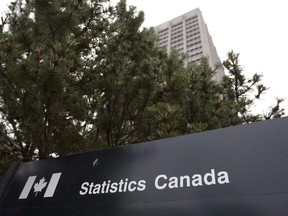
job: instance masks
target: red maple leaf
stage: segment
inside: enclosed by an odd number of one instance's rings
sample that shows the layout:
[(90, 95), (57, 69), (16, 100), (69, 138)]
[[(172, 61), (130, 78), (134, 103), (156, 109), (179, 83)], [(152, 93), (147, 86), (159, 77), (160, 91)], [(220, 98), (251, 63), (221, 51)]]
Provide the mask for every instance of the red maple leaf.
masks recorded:
[(42, 177), (38, 183), (35, 183), (34, 188), (34, 192), (36, 193), (35, 196), (37, 196), (38, 192), (40, 192), (46, 187), (47, 183), (48, 182), (46, 182), (44, 177)]

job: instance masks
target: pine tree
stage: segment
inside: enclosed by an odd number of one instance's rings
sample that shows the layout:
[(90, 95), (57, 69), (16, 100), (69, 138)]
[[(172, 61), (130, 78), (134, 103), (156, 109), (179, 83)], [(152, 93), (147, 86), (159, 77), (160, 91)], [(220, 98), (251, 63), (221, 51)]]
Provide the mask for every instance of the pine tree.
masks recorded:
[(242, 119), (242, 122), (248, 123), (266, 119), (281, 117), (284, 113), (284, 109), (279, 106), (284, 99), (277, 98), (276, 105), (272, 106), (268, 109), (267, 113), (261, 114), (256, 114), (251, 111), (251, 107), (259, 100), (263, 93), (265, 93), (269, 88), (261, 83), (262, 76), (256, 73), (250, 78), (245, 77), (243, 73), (243, 69), (239, 62), (239, 54), (232, 51), (228, 52), (227, 60), (223, 61), (223, 65), (226, 69), (228, 73), (224, 80), (223, 85), (226, 91), (224, 95), (229, 99), (235, 101), (237, 108), (239, 117)]
[(146, 107), (151, 104), (155, 88), (160, 82), (158, 75), (163, 64), (161, 59), (166, 57), (163, 51), (157, 48), (154, 35), (152, 29), (140, 29), (144, 19), (144, 12), (137, 13), (135, 7), (128, 8), (125, 1), (120, 1), (116, 7), (112, 7), (99, 1), (71, 1), (59, 0), (41, 1), (28, 1), (25, 5), (22, 1), (18, 0), (10, 5), (10, 11), (2, 23), (0, 60), (1, 64), (0, 72), (1, 92), (1, 121), (6, 127), (7, 134), (19, 147), (24, 161), (47, 158), (53, 155), (63, 155), (87, 150), (114, 146), (137, 142), (136, 132), (138, 129)]
[(91, 84), (97, 87), (98, 94), (91, 95), (95, 104), (95, 116), (93, 124), (93, 128), (89, 136), (94, 143), (95, 139), (105, 146), (116, 146), (134, 142), (138, 140), (136, 134), (143, 118), (143, 114), (147, 106), (151, 103), (154, 92), (157, 85), (159, 73), (162, 64), (161, 59), (162, 51), (158, 49), (155, 43), (156, 39), (151, 29), (145, 29), (140, 30), (144, 20), (144, 16), (143, 12), (137, 13), (135, 7), (130, 7), (127, 9), (126, 1), (120, 1), (117, 7), (114, 15), (114, 19), (111, 20), (108, 28), (100, 51), (102, 58), (100, 63), (93, 63), (97, 76)]
[(25, 3), (19, 0), (10, 5), (10, 11), (3, 23), (9, 29), (2, 31), (0, 44), (1, 48), (0, 55), (1, 66), (0, 71), (1, 81), (1, 114), (2, 120), (7, 127), (7, 132), (19, 145), (24, 160), (30, 160), (35, 156), (40, 158), (47, 158), (53, 153), (66, 154), (80, 149), (84, 140), (82, 135), (87, 114), (87, 100), (81, 89), (82, 83), (86, 82), (86, 68), (92, 53), (90, 46), (93, 35), (100, 37), (104, 30), (103, 26), (109, 17), (108, 10), (96, 1), (91, 2), (79, 1), (63, 1), (57, 0), (46, 1), (38, 0)]
[[(157, 38), (152, 29), (143, 28), (144, 13), (132, 6), (128, 7), (125, 0), (121, 0), (115, 7), (98, 0), (46, 0), (24, 1), (18, 0), (10, 4), (9, 12), (2, 20), (0, 31), (0, 148), (4, 160), (0, 161), (2, 167), (14, 160), (28, 161), (129, 144), (218, 128), (281, 116), (284, 110), (280, 108), (281, 100), (264, 115), (251, 115), (249, 107), (267, 88), (260, 84), (261, 78), (258, 74), (248, 80), (244, 77), (236, 54), (230, 53), (223, 65), (230, 74), (220, 83), (215, 83), (212, 78), (217, 68), (210, 68), (207, 58), (203, 58), (200, 63), (186, 66), (183, 57), (176, 52), (168, 54), (156, 45)], [(248, 97), (255, 91), (256, 98)]]

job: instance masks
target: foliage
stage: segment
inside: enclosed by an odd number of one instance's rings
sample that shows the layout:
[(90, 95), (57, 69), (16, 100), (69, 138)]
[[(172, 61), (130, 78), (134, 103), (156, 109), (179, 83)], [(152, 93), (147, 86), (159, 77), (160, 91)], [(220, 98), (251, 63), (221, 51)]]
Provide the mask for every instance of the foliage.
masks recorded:
[(238, 113), (241, 118), (243, 122), (248, 123), (266, 119), (281, 117), (284, 113), (284, 109), (280, 107), (280, 103), (284, 100), (277, 97), (276, 105), (270, 107), (266, 114), (256, 114), (252, 113), (251, 108), (264, 92), (265, 92), (269, 89), (261, 83), (261, 78), (262, 76), (258, 74), (254, 74), (252, 78), (248, 78), (244, 76), (242, 68), (239, 63), (239, 54), (230, 51), (228, 54), (228, 59), (223, 62), (223, 66), (227, 69), (228, 73), (227, 77), (225, 77), (223, 84), (226, 90), (224, 96), (230, 100), (234, 100), (237, 107)]
[[(0, 118), (1, 122), (0, 147), (4, 159), (1, 164), (16, 160), (27, 161), (122, 145), (207, 130), (259, 120), (280, 117), (283, 112), (279, 105), (281, 100), (264, 115), (255, 115), (250, 113), (249, 108), (252, 104), (267, 88), (260, 84), (261, 76), (257, 75), (248, 80), (243, 75), (238, 60), (238, 55), (232, 52), (228, 54), (228, 59), (223, 64), (229, 74), (220, 84), (213, 81), (213, 76), (219, 68), (210, 68), (206, 57), (198, 64), (185, 66), (184, 59), (175, 51), (169, 55), (157, 46), (153, 29), (141, 28), (144, 18), (143, 12), (137, 12), (134, 6), (127, 7), (125, 0), (121, 0), (115, 7), (98, 0), (46, 0), (24, 1), (18, 0), (10, 4), (9, 11), (2, 20), (0, 32)], [(253, 99), (249, 97), (256, 89), (256, 95)]]

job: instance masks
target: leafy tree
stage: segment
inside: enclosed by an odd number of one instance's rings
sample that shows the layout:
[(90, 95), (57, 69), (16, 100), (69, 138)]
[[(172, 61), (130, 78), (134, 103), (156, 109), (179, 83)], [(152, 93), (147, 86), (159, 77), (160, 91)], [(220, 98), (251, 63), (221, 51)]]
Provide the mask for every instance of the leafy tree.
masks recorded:
[[(228, 58), (223, 64), (230, 74), (220, 83), (213, 82), (213, 76), (217, 69), (209, 67), (208, 60), (204, 57), (200, 63), (185, 66), (183, 57), (174, 51), (169, 55), (157, 46), (153, 29), (141, 28), (144, 18), (143, 12), (137, 12), (134, 6), (127, 7), (125, 0), (121, 0), (115, 8), (99, 0), (46, 0), (24, 1), (18, 0), (10, 4), (8, 15), (2, 19), (0, 35), (0, 132), (1, 167), (5, 167), (11, 161), (17, 160), (26, 161), (51, 157), (104, 148), (196, 132), (281, 116), (283, 112), (279, 105), (281, 100), (265, 115), (252, 115), (248, 108), (267, 88), (260, 84), (261, 78), (258, 74), (246, 81), (238, 61), (238, 54), (229, 53)], [(250, 97), (256, 88), (256, 98)]]

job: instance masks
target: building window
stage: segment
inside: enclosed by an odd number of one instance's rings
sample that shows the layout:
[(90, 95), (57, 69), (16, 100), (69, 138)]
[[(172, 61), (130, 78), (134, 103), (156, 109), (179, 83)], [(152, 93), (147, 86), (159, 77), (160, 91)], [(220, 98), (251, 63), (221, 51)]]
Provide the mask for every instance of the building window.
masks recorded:
[(187, 18), (186, 21), (187, 22), (192, 20), (197, 19), (197, 15), (194, 15), (194, 16)]

